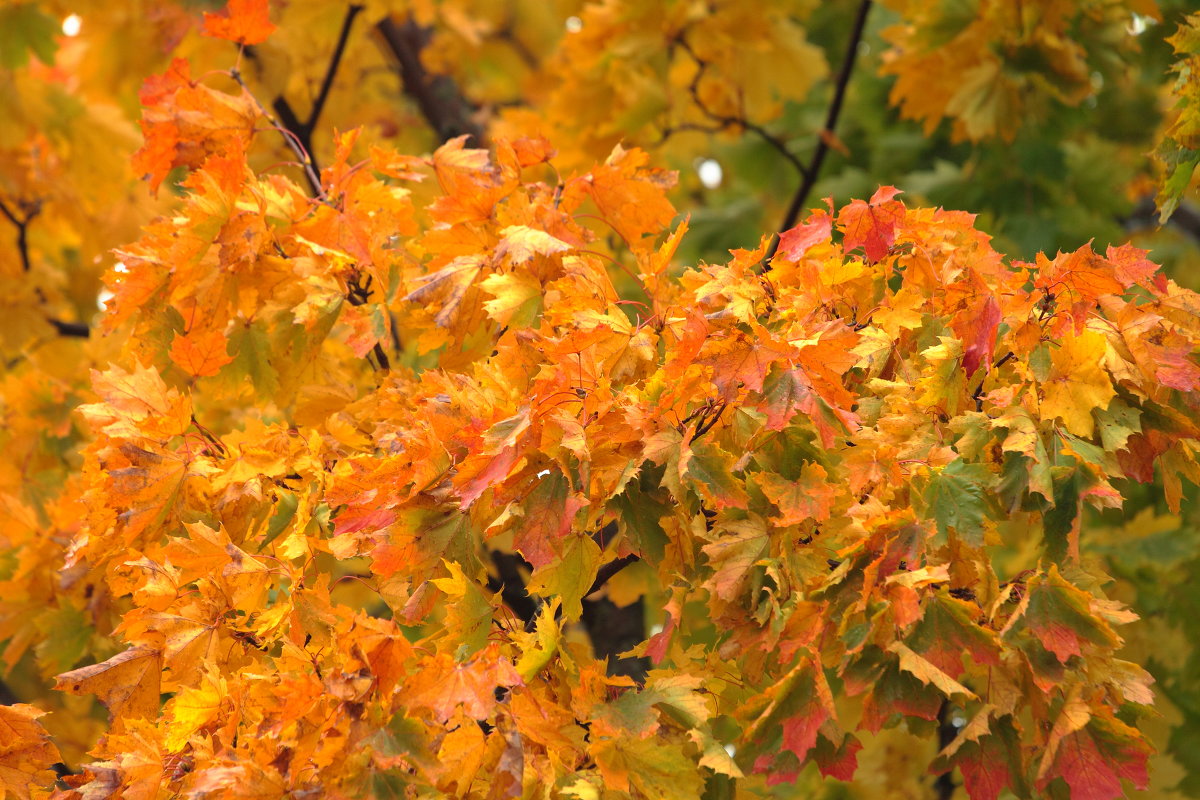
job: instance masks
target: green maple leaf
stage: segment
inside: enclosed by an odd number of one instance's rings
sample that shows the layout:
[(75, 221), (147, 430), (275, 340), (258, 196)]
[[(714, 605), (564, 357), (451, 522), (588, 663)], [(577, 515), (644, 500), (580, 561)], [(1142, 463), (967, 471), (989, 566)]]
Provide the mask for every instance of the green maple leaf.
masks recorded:
[(970, 546), (981, 547), (984, 543), (984, 529), (985, 493), (995, 485), (995, 477), (983, 465), (967, 463), (961, 459), (957, 459), (933, 475), (923, 494), (923, 500), (937, 524), (939, 537), (945, 537), (948, 529), (953, 528)]
[(53, 65), (57, 48), (55, 38), (59, 32), (59, 26), (54, 19), (42, 11), (34, 3), (21, 3), (0, 9), (0, 67), (7, 69), (18, 69), (28, 65), (30, 50), (43, 64)]

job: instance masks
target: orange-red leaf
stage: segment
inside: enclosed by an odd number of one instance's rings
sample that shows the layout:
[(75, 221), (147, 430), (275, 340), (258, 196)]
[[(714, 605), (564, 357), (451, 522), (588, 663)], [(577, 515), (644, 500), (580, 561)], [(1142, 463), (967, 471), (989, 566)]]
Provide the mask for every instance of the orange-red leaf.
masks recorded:
[(214, 375), (225, 365), (234, 360), (226, 351), (226, 338), (221, 332), (210, 329), (186, 334), (176, 333), (170, 351), (171, 359), (189, 374), (198, 377), (205, 377)]
[(890, 186), (877, 189), (869, 203), (856, 199), (841, 209), (837, 219), (838, 226), (844, 233), (843, 247), (847, 252), (862, 247), (868, 260), (877, 261), (885, 257), (895, 240), (896, 226), (905, 217), (905, 207), (900, 201), (892, 199), (901, 192), (895, 188)]
[(205, 12), (202, 30), (203, 35), (229, 40), (244, 45), (250, 45), (260, 43), (269, 37), (277, 27), (270, 22), (268, 13), (269, 5), (268, 0), (229, 0), (226, 7), (222, 11), (215, 13)]

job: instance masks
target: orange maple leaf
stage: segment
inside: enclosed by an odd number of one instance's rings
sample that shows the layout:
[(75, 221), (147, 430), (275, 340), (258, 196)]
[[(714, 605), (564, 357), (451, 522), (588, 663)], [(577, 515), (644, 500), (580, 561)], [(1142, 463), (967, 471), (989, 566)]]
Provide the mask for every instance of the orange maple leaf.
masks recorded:
[(837, 219), (838, 225), (845, 233), (843, 247), (847, 251), (862, 247), (869, 261), (877, 261), (886, 256), (889, 249), (894, 242), (896, 225), (906, 216), (904, 204), (893, 198), (900, 193), (896, 188), (888, 186), (877, 189), (869, 203), (857, 199), (841, 209)]
[(184, 334), (176, 333), (170, 351), (171, 359), (189, 374), (198, 377), (205, 377), (214, 375), (225, 365), (234, 360), (226, 353), (226, 337), (215, 329)]
[(216, 13), (205, 12), (202, 30), (202, 35), (230, 40), (243, 45), (257, 44), (268, 38), (277, 27), (270, 22), (268, 12), (268, 0), (229, 0), (225, 9)]

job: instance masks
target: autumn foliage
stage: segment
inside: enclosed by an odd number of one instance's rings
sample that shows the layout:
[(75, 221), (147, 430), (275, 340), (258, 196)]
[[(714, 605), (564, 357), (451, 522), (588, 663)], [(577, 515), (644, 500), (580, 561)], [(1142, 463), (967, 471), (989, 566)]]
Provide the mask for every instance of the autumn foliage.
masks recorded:
[[(603, 142), (606, 156), (583, 166), (584, 145), (561, 144), (520, 114), (498, 117), (482, 148), (467, 131), (415, 156), (362, 128), (292, 128), (246, 75), (255, 52), (276, 30), (265, 1), (237, 0), (190, 23), (221, 47), (222, 70), (198, 69), (176, 56), (140, 87), (140, 144), (129, 163), (165, 209), (104, 257), (105, 308), (71, 364), (94, 366), (85, 380), (51, 365), (78, 342), (13, 346), (5, 390), (14, 421), (5, 444), (20, 459), (0, 470), (0, 675), (39, 675), (57, 690), (0, 706), (0, 797), (119, 798), (439, 797), (713, 798), (764, 796), (850, 782), (898, 735), (919, 743), (906, 769), (919, 776), (952, 775), (971, 800), (1039, 796), (1109, 800), (1147, 785), (1154, 678), (1120, 652), (1135, 611), (1111, 593), (1104, 567), (1084, 547), (1087, 514), (1118, 508), (1145, 483), (1177, 514), (1200, 477), (1200, 295), (1171, 279), (1135, 244), (1091, 246), (1025, 260), (1000, 254), (969, 212), (909, 204), (894, 186), (842, 204), (814, 199), (798, 223), (732, 250), (722, 264), (680, 258), (690, 228), (671, 172), (641, 147)], [(904, 116), (950, 117), (960, 139), (1002, 134), (1011, 122), (923, 86), (905, 59), (963, 60), (989, 28), (986, 13), (947, 49), (920, 46), (922, 4), (895, 2), (916, 26), (892, 30), (896, 102)], [(700, 21), (692, 47), (717, 76), (733, 72)], [(685, 114), (734, 114), (715, 77)], [(38, 330), (63, 329), (49, 287), (22, 300), (45, 310)], [(638, 627), (629, 642), (606, 639), (604, 619), (623, 615)], [(333, 142), (320, 166), (309, 150), (315, 132)], [(33, 206), (12, 206), (22, 236), (35, 221)], [(811, 45), (790, 38), (790, 57), (818, 59)], [(587, 86), (589, 62), (563, 80)]]

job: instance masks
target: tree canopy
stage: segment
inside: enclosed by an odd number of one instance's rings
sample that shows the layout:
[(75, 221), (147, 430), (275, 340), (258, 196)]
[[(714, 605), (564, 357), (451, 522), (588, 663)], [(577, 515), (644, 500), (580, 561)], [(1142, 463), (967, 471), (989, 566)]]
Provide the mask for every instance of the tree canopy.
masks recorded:
[(462, 797), (466, 798), (1037, 797), (1107, 800), (1147, 787), (1160, 797), (1200, 796), (1200, 683), (1196, 485), (1200, 477), (1200, 206), (1200, 17), (1172, 0), (684, 1), (268, 0), (24, 0), (0, 6), (0, 413), (0, 798)]

